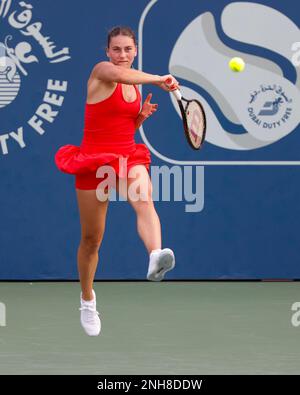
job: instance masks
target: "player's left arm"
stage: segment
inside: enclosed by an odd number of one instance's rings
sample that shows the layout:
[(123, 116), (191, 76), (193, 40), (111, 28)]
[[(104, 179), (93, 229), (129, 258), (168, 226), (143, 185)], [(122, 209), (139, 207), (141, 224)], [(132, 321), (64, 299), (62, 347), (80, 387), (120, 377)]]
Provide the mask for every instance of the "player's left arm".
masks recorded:
[(146, 119), (150, 117), (153, 113), (157, 111), (158, 105), (150, 102), (152, 97), (152, 93), (149, 93), (136, 120), (135, 127), (137, 129), (141, 126)]

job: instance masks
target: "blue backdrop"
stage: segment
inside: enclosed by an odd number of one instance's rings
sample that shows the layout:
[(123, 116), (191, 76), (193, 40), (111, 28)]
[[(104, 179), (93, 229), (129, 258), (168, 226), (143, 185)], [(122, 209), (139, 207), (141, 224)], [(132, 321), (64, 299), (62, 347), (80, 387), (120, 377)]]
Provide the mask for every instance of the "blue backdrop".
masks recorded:
[[(81, 144), (87, 80), (94, 64), (105, 59), (106, 33), (113, 25), (130, 25), (138, 33), (140, 56), (134, 65), (154, 74), (167, 74), (172, 66), (171, 55), (180, 34), (199, 15), (209, 12), (214, 18), (219, 39), (232, 51), (256, 56), (276, 64), (286, 79), (294, 85), (297, 80), (297, 67), (283, 53), (275, 50), (231, 37), (225, 33), (220, 19), (225, 6), (238, 2), (215, 1), (116, 0), (112, 3), (101, 0), (89, 0), (84, 3), (54, 0), (31, 1), (22, 5), (16, 1), (2, 0), (0, 4), (0, 57), (18, 65), (12, 80), (15, 89), (5, 93), (5, 81), (0, 79), (0, 138), (1, 182), (0, 207), (1, 216), (0, 239), (0, 279), (77, 279), (76, 253), (80, 238), (80, 226), (73, 177), (59, 172), (54, 163), (55, 151), (64, 144)], [(208, 140), (200, 152), (191, 151), (185, 141), (178, 116), (169, 95), (153, 86), (143, 86), (143, 98), (149, 91), (153, 92), (153, 102), (159, 103), (159, 111), (145, 123), (141, 134), (137, 132), (135, 141), (147, 143), (152, 151), (152, 165), (157, 166), (178, 166), (183, 175), (185, 166), (192, 166), (194, 192), (198, 181), (201, 188), (199, 195), (200, 205), (195, 213), (186, 210), (187, 201), (157, 201), (156, 206), (162, 225), (164, 247), (170, 247), (175, 251), (177, 266), (168, 279), (228, 279), (300, 278), (298, 221), (300, 217), (299, 202), (299, 147), (300, 139), (298, 126), (276, 141), (256, 149), (229, 149), (213, 143), (208, 130)], [(147, 253), (136, 231), (136, 218), (132, 209), (127, 202), (111, 202), (108, 211), (106, 231), (100, 253), (97, 279), (145, 279), (148, 263)], [(247, 133), (242, 119), (226, 114), (225, 98), (219, 102), (211, 91), (190, 78), (176, 76), (185, 87), (201, 94), (222, 128), (237, 136)], [(297, 26), (300, 18), (300, 7), (295, 1), (255, 1), (255, 5), (274, 8)], [(197, 61), (206, 56), (201, 47), (192, 54)], [(265, 17), (265, 26), (261, 27), (267, 32), (273, 21)], [(0, 63), (0, 77), (4, 75), (6, 65)], [(298, 111), (297, 98), (293, 98), (294, 112)], [(60, 87), (51, 87), (51, 81), (59, 81)], [(258, 81), (252, 91), (265, 82)], [(290, 51), (293, 43), (289, 42), (286, 51)], [(275, 161), (275, 166), (264, 162)], [(249, 2), (239, 2), (247, 7)], [(170, 14), (170, 3), (174, 8)]]

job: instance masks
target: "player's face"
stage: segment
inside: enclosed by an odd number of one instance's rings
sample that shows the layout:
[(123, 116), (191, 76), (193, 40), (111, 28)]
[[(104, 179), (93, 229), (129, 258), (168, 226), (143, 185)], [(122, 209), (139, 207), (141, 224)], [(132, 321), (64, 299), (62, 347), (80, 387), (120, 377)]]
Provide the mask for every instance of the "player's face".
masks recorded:
[(107, 55), (112, 63), (123, 67), (130, 68), (132, 64), (137, 53), (137, 49), (132, 38), (127, 36), (121, 35), (116, 36), (111, 38), (109, 49), (108, 47), (107, 51)]

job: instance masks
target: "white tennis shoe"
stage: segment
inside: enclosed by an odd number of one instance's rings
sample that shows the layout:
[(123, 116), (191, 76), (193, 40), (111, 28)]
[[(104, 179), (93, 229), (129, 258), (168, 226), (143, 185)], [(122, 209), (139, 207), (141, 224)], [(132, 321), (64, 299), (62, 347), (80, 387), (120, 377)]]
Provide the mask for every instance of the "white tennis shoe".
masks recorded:
[(147, 279), (151, 281), (159, 281), (163, 280), (164, 276), (168, 271), (172, 270), (175, 266), (175, 259), (173, 251), (168, 248), (160, 249), (152, 251), (150, 255), (149, 266), (148, 270)]
[(101, 328), (101, 322), (100, 320), (98, 311), (96, 309), (96, 295), (94, 291), (95, 290), (92, 290), (94, 298), (94, 299), (90, 301), (86, 301), (82, 299), (82, 292), (80, 295), (80, 299), (81, 307), (78, 309), (81, 311), (80, 320), (82, 326), (87, 335), (92, 336), (97, 336), (100, 334)]

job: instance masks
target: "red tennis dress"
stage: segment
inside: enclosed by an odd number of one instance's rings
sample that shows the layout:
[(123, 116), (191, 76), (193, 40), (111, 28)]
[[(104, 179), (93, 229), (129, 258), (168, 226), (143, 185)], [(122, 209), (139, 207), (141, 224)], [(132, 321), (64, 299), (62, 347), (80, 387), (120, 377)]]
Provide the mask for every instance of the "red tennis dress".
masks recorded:
[(119, 82), (111, 96), (100, 102), (93, 104), (86, 104), (85, 108), (84, 129), (83, 139), (80, 146), (68, 145), (62, 146), (57, 152), (55, 156), (55, 162), (57, 166), (62, 172), (75, 175), (75, 184), (76, 188), (86, 190), (94, 190), (105, 177), (101, 178), (96, 178), (96, 173), (98, 168), (104, 165), (109, 165), (114, 169), (116, 176), (122, 178), (126, 177), (131, 167), (138, 164), (143, 164), (149, 172), (149, 166), (151, 162), (151, 157), (148, 148), (143, 144), (136, 144), (134, 139), (135, 129), (135, 122), (140, 110), (141, 97), (138, 89), (134, 85), (136, 92), (136, 100), (132, 102), (125, 101), (122, 91), (122, 85)]

